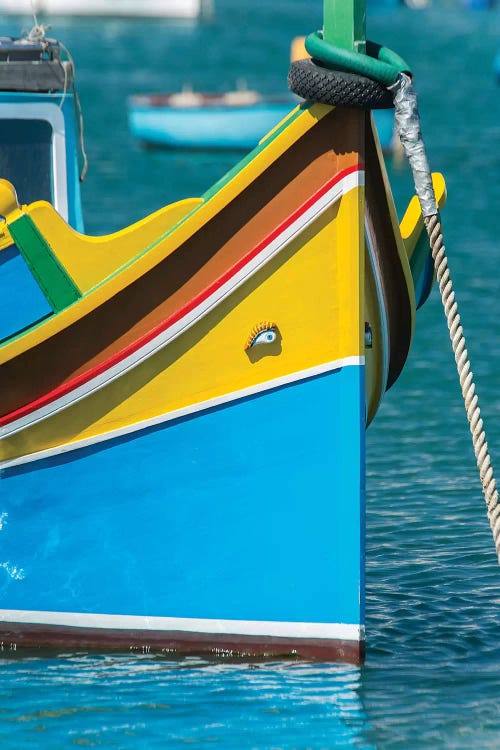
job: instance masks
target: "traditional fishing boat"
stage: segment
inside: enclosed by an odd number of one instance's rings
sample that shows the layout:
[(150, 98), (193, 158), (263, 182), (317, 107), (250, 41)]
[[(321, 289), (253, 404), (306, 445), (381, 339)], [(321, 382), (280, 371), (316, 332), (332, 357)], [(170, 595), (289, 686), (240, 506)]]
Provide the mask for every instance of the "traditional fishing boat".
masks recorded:
[(145, 94), (131, 96), (128, 100), (128, 119), (131, 132), (143, 145), (167, 148), (215, 149), (232, 149), (249, 151), (297, 105), (290, 96), (266, 97), (252, 90), (238, 90), (221, 93), (199, 93), (186, 89), (178, 93), (168, 94)]
[(35, 0), (0, 0), (0, 13), (18, 15), (23, 14), (42, 13), (51, 16), (132, 17), (146, 17), (181, 19), (210, 18), (214, 11), (214, 0), (145, 0), (141, 2), (131, 2), (131, 0)]
[[(50, 202), (65, 221), (77, 231), (83, 231), (83, 226), (78, 159), (80, 138), (78, 98), (74, 86), (74, 69), (71, 61), (62, 59), (60, 43), (52, 39), (42, 39), (0, 37), (0, 176), (15, 184), (19, 200), (24, 203), (42, 200)], [(0, 240), (0, 338), (8, 337), (33, 321), (51, 313), (50, 305), (4, 225)]]
[[(432, 284), (433, 268), (427, 243), (420, 240), (424, 220), (415, 196), (399, 226), (370, 106), (387, 98), (387, 88), (370, 78), (351, 76), (364, 101), (333, 105), (309, 100), (296, 107), (259, 145), (203, 196), (177, 202), (114, 234), (92, 238), (74, 229), (46, 199), (23, 204), (10, 180), (0, 180), (0, 213), (3, 225), (50, 309), (9, 331), (0, 344), (0, 511), (2, 539), (0, 633), (4, 645), (128, 649), (255, 655), (297, 655), (360, 662), (364, 653), (364, 575), (365, 429), (374, 417), (385, 392), (401, 374), (410, 348), (417, 307), (425, 301)], [(325, 2), (324, 37), (356, 52), (364, 38), (363, 7), (347, 23), (345, 13), (335, 25)], [(438, 199), (444, 199), (444, 180), (438, 174), (433, 181)], [(321, 77), (333, 74), (317, 65)]]

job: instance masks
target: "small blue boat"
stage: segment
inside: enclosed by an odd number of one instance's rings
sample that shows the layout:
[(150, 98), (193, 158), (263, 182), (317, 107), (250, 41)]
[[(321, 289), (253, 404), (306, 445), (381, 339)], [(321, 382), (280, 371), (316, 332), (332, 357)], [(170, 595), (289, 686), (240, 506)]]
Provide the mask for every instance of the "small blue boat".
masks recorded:
[[(253, 91), (237, 91), (220, 94), (206, 94), (184, 91), (177, 94), (156, 94), (136, 95), (129, 98), (128, 105), (129, 126), (133, 136), (144, 146), (163, 148), (220, 149), (248, 151), (255, 147), (265, 135), (287, 117), (297, 105), (297, 101), (289, 97), (264, 97)], [(373, 112), (381, 145), (384, 151), (391, 152), (393, 147), (394, 119), (392, 110), (377, 110)]]
[(295, 108), (296, 102), (289, 97), (265, 97), (254, 91), (244, 90), (215, 94), (185, 91), (175, 94), (138, 95), (130, 97), (128, 104), (129, 125), (133, 136), (145, 145), (168, 148), (219, 149), (251, 150), (273, 128)]

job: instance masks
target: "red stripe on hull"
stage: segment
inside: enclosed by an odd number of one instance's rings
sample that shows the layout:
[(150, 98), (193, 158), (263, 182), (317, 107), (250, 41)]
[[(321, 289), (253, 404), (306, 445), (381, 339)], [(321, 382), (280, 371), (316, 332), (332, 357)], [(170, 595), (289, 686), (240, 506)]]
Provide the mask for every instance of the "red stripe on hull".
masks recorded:
[(180, 308), (158, 326), (136, 341), (95, 367), (30, 403), (0, 418), (0, 426), (5, 426), (63, 397), (80, 386), (85, 384), (133, 354), (180, 320), (201, 304), (249, 263), (304, 213), (327, 193), (336, 184), (349, 175), (363, 170), (362, 165), (357, 164), (339, 172), (288, 218), (263, 240), (241, 259), (187, 304)]

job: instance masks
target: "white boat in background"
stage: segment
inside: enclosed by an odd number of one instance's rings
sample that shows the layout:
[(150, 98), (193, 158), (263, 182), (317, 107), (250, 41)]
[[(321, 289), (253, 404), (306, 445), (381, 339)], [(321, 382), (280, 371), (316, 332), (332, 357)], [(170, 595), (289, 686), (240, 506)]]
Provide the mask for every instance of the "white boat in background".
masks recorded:
[(55, 16), (95, 16), (118, 17), (158, 17), (178, 19), (191, 19), (212, 17), (214, 6), (213, 0), (144, 0), (140, 2), (134, 0), (0, 0), (0, 13), (14, 15), (38, 13)]

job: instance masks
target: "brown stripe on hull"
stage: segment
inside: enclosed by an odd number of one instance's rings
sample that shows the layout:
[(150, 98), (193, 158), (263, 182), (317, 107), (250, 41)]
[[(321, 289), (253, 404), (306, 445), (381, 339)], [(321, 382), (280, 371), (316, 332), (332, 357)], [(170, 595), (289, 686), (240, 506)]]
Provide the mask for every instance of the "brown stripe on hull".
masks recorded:
[(94, 651), (117, 651), (158, 653), (165, 652), (250, 658), (304, 658), (324, 661), (360, 664), (365, 660), (365, 642), (325, 639), (284, 638), (272, 636), (243, 636), (235, 634), (213, 634), (176, 631), (146, 631), (114, 629), (84, 628), (65, 626), (0, 622), (0, 637), (4, 650), (36, 649), (82, 649)]
[(362, 127), (353, 127), (359, 120), (360, 114), (345, 110), (334, 110), (321, 120), (249, 186), (192, 237), (151, 270), (97, 309), (61, 332), (0, 367), (1, 414), (6, 414), (34, 400), (98, 365), (149, 332), (198, 294), (267, 236), (296, 209), (338, 172), (359, 162)]

